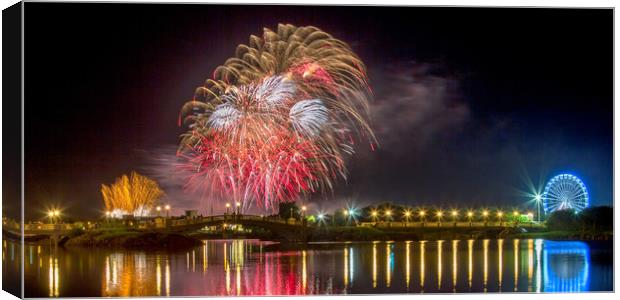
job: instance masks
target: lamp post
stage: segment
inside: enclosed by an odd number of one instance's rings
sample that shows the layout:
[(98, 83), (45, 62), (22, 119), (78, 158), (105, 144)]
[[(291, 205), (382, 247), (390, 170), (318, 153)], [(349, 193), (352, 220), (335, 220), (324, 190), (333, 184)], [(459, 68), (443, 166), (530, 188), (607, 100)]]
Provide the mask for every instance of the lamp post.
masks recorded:
[(158, 218), (160, 216), (161, 208), (161, 206), (157, 206), (156, 209)]
[(345, 220), (345, 225), (348, 225), (349, 223), (349, 213), (348, 209), (345, 208), (343, 211), (343, 213)]
[(540, 208), (542, 197), (540, 194), (536, 194), (535, 198), (537, 209), (537, 222), (540, 222), (540, 214), (541, 216)]
[(472, 225), (473, 212), (469, 211), (468, 210), (467, 215), (469, 223), (469, 226), (471, 229)]
[(527, 215), (530, 222), (530, 227), (533, 227), (533, 214), (532, 212), (528, 212), (528, 214)]
[(301, 207), (302, 213), (300, 217), (302, 221), (303, 220), (305, 219), (305, 215), (307, 208), (305, 205)]
[(436, 214), (436, 215), (438, 222), (438, 227), (441, 227), (441, 219), (443, 215), (443, 212), (442, 211), (438, 211)]
[(241, 203), (237, 201), (236, 204), (237, 209), (237, 213), (238, 215), (241, 214)]
[(519, 221), (519, 212), (517, 211), (513, 211), (514, 226), (516, 227)]
[(391, 210), (387, 209), (385, 212), (385, 216), (386, 222), (389, 222), (391, 220), (391, 216), (392, 214)]
[(60, 214), (60, 211), (56, 209), (51, 209), (53, 210), (48, 211), (48, 216), (50, 219), (50, 221), (52, 224), (56, 224), (58, 222)]
[(404, 214), (407, 227), (409, 224), (411, 213), (410, 211), (405, 211)]
[(372, 210), (374, 211), (371, 211), (371, 217), (374, 223), (375, 222), (376, 224), (378, 213), (376, 210)]
[(484, 226), (487, 227), (488, 222), (488, 218), (489, 212), (486, 210), (485, 209), (482, 213), (482, 214), (484, 221)]
[(48, 216), (50, 220), (50, 223), (54, 224), (54, 215), (55, 215), (53, 210), (49, 211), (48, 212)]
[(497, 213), (497, 217), (499, 221), (499, 226), (502, 227), (503, 225), (502, 221), (503, 213), (502, 211), (498, 211)]
[(457, 222), (458, 212), (457, 210), (453, 210), (451, 213), (453, 220), (453, 224), (455, 228), (457, 226)]
[(231, 203), (227, 203), (225, 204), (226, 210), (225, 216), (226, 215), (228, 215), (229, 214), (230, 204)]
[(108, 222), (109, 224), (110, 220), (111, 213), (110, 211), (106, 211), (105, 213), (106, 217), (106, 222)]
[(424, 227), (425, 223), (425, 211), (423, 210), (422, 209), (419, 213), (419, 215), (421, 222), (422, 227)]
[(169, 218), (170, 206), (171, 205), (166, 204), (168, 205), (165, 205), (166, 214), (166, 218)]

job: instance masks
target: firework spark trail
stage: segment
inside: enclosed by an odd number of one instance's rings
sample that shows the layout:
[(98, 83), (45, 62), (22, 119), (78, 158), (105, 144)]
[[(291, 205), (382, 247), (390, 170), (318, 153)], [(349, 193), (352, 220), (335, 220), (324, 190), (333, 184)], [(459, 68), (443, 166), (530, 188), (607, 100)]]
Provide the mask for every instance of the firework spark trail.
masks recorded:
[(178, 154), (186, 161), (180, 167), (193, 172), (186, 184), (187, 189), (210, 190), (217, 198), (241, 202), (244, 209), (254, 204), (262, 208), (274, 210), (279, 202), (294, 201), (306, 194), (332, 189), (338, 177), (346, 179), (345, 157), (353, 153), (354, 137), (368, 140), (373, 150), (374, 135), (368, 123), (368, 102), (371, 97), (364, 65), (345, 43), (314, 27), (299, 27), (279, 24), (276, 32), (264, 28), (263, 38), (251, 35), (249, 45), (238, 45), (236, 54), (213, 72), (213, 78), (206, 81), (204, 86), (198, 88), (194, 98), (183, 106), (179, 117), (190, 129), (183, 135)]
[(147, 177), (141, 175), (136, 172), (132, 172), (130, 176), (124, 175), (116, 180), (114, 183), (109, 186), (102, 184), (101, 189), (106, 210), (112, 213), (112, 216), (119, 218), (126, 214), (130, 214), (136, 216), (148, 216), (151, 210), (154, 206), (159, 198), (163, 196), (163, 192), (155, 181)]

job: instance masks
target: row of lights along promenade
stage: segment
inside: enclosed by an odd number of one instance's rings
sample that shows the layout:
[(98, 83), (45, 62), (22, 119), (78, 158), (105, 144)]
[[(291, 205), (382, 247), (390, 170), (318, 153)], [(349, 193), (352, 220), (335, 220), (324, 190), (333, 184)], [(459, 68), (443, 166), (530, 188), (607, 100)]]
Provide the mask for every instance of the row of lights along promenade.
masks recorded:
[[(528, 225), (542, 225), (542, 223), (534, 221), (534, 214), (530, 212), (523, 213), (517, 210), (506, 213), (502, 209), (492, 210), (488, 209), (472, 210), (461, 210), (457, 209), (447, 210), (436, 209), (386, 208), (382, 209), (372, 208), (361, 209), (357, 208), (347, 208), (338, 210), (331, 214), (320, 212), (309, 214), (307, 206), (303, 205), (301, 207), (291, 208), (289, 213), (284, 215), (260, 216), (263, 220), (284, 220), (288, 222), (318, 227), (327, 226), (388, 226), (421, 227), (428, 226), (447, 227), (451, 225), (455, 227), (477, 227), (496, 226), (503, 227), (507, 225), (519, 226)], [(160, 211), (165, 210), (165, 219), (180, 219), (187, 218), (187, 216), (171, 216), (171, 206), (167, 204), (163, 206), (155, 206), (156, 216), (140, 217), (132, 217), (137, 221), (158, 218), (163, 218)], [(57, 209), (51, 209), (46, 213), (50, 224), (68, 223), (63, 222), (61, 210)], [(242, 212), (241, 204), (237, 202), (233, 211), (230, 203), (225, 204), (225, 216), (234, 216), (238, 217), (245, 216)], [(114, 214), (110, 211), (105, 211), (106, 222), (124, 218)], [(46, 225), (42, 222), (35, 222), (39, 225)], [(97, 224), (96, 220), (87, 224)], [(74, 223), (87, 223), (81, 220)], [(39, 228), (48, 228), (45, 226), (39, 226)], [(199, 218), (208, 218), (211, 216), (201, 217)]]

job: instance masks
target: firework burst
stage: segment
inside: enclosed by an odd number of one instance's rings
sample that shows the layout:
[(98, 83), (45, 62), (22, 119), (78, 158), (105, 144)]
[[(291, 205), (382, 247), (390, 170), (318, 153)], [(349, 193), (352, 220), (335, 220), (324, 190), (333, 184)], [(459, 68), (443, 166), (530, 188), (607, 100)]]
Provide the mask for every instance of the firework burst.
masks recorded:
[(111, 212), (113, 217), (119, 218), (127, 214), (138, 216), (148, 216), (150, 212), (160, 197), (164, 194), (157, 183), (153, 180), (147, 177), (141, 175), (136, 172), (132, 172), (130, 176), (124, 175), (117, 179), (114, 183), (109, 186), (102, 184), (101, 191), (106, 209), (106, 211)]
[(189, 130), (183, 135), (178, 154), (185, 159), (181, 167), (192, 172), (186, 187), (193, 189), (202, 189), (214, 192), (219, 198), (241, 202), (244, 209), (253, 204), (263, 208), (274, 210), (279, 202), (296, 200), (305, 194), (332, 189), (337, 178), (346, 178), (345, 157), (353, 153), (354, 139), (367, 140), (371, 146), (375, 139), (368, 123), (368, 102), (371, 96), (364, 65), (345, 43), (314, 27), (299, 27), (279, 24), (277, 32), (264, 28), (263, 38), (251, 35), (249, 45), (238, 45), (235, 56), (214, 71), (213, 78), (197, 89), (194, 98), (183, 106), (179, 121), (187, 125)]

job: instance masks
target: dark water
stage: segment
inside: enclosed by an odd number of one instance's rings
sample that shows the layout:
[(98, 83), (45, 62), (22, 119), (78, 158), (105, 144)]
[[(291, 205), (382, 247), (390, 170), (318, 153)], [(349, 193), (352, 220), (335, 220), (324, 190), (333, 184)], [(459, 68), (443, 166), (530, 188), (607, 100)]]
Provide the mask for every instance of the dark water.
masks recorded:
[[(261, 295), (334, 294), (502, 292), (558, 292), (609, 291), (613, 289), (613, 256), (612, 243), (588, 243), (573, 241), (517, 240), (471, 240), (451, 241), (351, 243), (312, 245), (305, 250), (270, 250), (274, 245), (248, 240), (229, 240), (225, 241), (207, 241), (205, 245), (189, 251), (148, 251), (73, 249), (34, 245), (25, 245), (25, 297), (70, 296), (157, 296)], [(3, 263), (3, 275), (17, 267), (9, 250), (19, 246), (10, 241), (4, 241)]]

